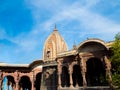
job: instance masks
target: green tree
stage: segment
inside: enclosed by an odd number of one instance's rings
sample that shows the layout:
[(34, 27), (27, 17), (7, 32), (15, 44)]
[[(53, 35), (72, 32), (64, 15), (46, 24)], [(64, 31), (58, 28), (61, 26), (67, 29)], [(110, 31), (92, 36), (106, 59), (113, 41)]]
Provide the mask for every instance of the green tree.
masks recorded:
[(113, 55), (111, 57), (112, 71), (113, 84), (116, 86), (118, 86), (118, 90), (120, 90), (120, 33), (116, 34), (114, 43), (112, 45), (112, 49)]

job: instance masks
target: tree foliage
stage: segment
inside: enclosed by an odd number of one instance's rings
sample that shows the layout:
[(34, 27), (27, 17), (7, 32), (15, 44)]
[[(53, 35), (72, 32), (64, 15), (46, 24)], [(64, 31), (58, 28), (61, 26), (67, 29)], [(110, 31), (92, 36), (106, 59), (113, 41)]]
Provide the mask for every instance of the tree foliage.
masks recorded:
[(113, 54), (111, 58), (112, 70), (112, 74), (113, 82), (116, 87), (117, 85), (119, 90), (120, 90), (120, 33), (118, 33), (117, 35), (116, 33), (115, 40), (112, 46), (112, 50)]

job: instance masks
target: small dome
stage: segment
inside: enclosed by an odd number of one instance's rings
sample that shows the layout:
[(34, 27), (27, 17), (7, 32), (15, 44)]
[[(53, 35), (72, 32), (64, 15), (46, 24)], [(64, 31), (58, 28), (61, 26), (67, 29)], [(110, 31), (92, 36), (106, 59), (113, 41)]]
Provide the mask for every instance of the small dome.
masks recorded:
[(63, 38), (59, 33), (55, 25), (55, 28), (52, 33), (47, 39), (45, 42), (43, 52), (43, 59), (55, 59), (57, 55), (57, 53), (64, 52), (68, 50), (67, 45)]

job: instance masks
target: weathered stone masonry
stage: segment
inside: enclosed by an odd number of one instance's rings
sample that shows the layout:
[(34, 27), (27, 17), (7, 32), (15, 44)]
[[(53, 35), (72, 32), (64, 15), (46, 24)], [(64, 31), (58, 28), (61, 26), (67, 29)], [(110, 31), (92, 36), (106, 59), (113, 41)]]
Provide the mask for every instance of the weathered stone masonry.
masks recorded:
[(24, 89), (33, 90), (67, 90), (72, 89), (81, 90), (78, 88), (84, 88), (98, 86), (112, 86), (111, 69), (111, 63), (109, 59), (110, 55), (109, 54), (109, 49), (110, 49), (113, 42), (109, 42), (107, 43), (99, 39), (88, 39), (79, 44), (78, 46), (74, 45), (73, 49), (72, 49), (68, 51), (68, 48), (66, 43), (62, 36), (59, 33), (56, 27), (55, 28), (50, 36), (46, 39), (43, 50), (43, 59), (34, 61), (30, 64), (12, 64), (0, 63), (0, 90), (2, 90), (3, 86), (3, 80), (7, 77), (7, 81), (8, 89), (10, 85), (11, 86), (13, 90), (26, 90)]

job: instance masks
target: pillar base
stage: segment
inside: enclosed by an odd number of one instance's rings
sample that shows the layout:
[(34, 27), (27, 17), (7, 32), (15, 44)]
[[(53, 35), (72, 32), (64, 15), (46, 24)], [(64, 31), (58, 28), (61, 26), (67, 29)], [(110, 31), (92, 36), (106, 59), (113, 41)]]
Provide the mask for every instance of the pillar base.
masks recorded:
[(63, 88), (62, 87), (62, 86), (58, 86), (58, 90)]
[(70, 85), (70, 88), (74, 88), (74, 86), (72, 85)]
[(87, 84), (85, 83), (83, 83), (83, 87), (87, 87)]
[(79, 86), (77, 83), (75, 87), (78, 88)]

